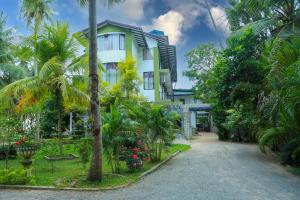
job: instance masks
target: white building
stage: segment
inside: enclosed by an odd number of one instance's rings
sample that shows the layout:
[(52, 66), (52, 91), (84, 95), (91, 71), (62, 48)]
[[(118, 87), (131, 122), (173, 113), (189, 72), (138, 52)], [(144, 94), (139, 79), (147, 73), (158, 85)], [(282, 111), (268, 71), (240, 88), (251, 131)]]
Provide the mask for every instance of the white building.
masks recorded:
[[(107, 71), (104, 75), (104, 80), (111, 84), (117, 83), (118, 75), (118, 63), (125, 60), (126, 56), (132, 56), (136, 61), (139, 74), (143, 81), (143, 85), (140, 86), (140, 92), (151, 101), (160, 101), (171, 100), (173, 95), (173, 89), (172, 87), (173, 83), (177, 81), (177, 70), (176, 47), (169, 44), (168, 38), (163, 32), (156, 30), (149, 33), (144, 32), (140, 27), (133, 26), (107, 20), (97, 25), (98, 29), (98, 57), (106, 68)], [(88, 34), (88, 28), (82, 32)]]

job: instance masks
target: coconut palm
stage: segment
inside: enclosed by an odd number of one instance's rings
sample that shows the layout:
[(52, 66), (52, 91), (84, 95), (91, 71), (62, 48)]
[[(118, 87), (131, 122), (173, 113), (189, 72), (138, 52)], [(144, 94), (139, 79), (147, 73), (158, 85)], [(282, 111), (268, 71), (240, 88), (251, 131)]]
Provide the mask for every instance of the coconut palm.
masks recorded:
[[(23, 106), (30, 105), (34, 101), (42, 102), (50, 96), (55, 97), (58, 115), (57, 132), (60, 139), (62, 134), (61, 125), (62, 115), (65, 105), (76, 103), (78, 105), (85, 105), (89, 99), (87, 94), (76, 86), (84, 83), (83, 77), (80, 82), (79, 76), (81, 73), (79, 69), (81, 65), (84, 70), (84, 65), (89, 65), (76, 58), (76, 55), (78, 44), (73, 36), (71, 36), (67, 24), (56, 23), (55, 25), (45, 25), (42, 35), (39, 36), (39, 40), (37, 42), (37, 68), (38, 72), (37, 76), (29, 77), (19, 80), (7, 86), (0, 91), (0, 98), (2, 102), (9, 102), (9, 105), (15, 105), (15, 100), (18, 99), (18, 109), (22, 110)], [(74, 75), (77, 79), (73, 80)]]
[[(101, 124), (100, 115), (99, 92), (99, 83), (97, 61), (97, 33), (96, 10), (96, 0), (78, 0), (81, 6), (89, 5), (89, 56), (90, 54), (89, 61), (89, 65), (90, 73), (89, 71), (90, 83), (91, 108), (92, 124), (92, 134), (94, 139), (93, 142), (92, 160), (90, 169), (88, 175), (88, 180), (92, 181), (96, 181), (101, 180), (103, 176), (102, 157), (102, 143)], [(119, 2), (122, 0), (106, 0), (110, 4)]]
[(237, 26), (241, 26), (241, 24), (246, 24), (242, 30), (244, 30), (251, 27), (255, 33), (260, 33), (269, 34), (277, 36), (279, 32), (279, 37), (289, 31), (294, 31), (300, 27), (300, 4), (299, 0), (290, 0), (286, 1), (280, 0), (241, 0), (239, 1), (232, 1), (236, 3), (234, 3), (232, 8), (228, 9), (229, 19)]
[(33, 23), (34, 23), (34, 29), (36, 34), (38, 32), (36, 31), (40, 28), (39, 27), (44, 19), (48, 19), (49, 20), (53, 14), (53, 10), (50, 8), (50, 4), (55, 0), (22, 0), (20, 9), (21, 15), (22, 18), (25, 19), (28, 26)]
[[(21, 3), (20, 10), (21, 16), (26, 22), (29, 27), (32, 23), (33, 25), (33, 34), (31, 38), (33, 43), (34, 49), (38, 49), (36, 48), (38, 37), (37, 39), (39, 29), (41, 24), (44, 20), (51, 20), (51, 17), (54, 13), (50, 6), (50, 4), (55, 0), (22, 0)], [(37, 69), (34, 69), (34, 74), (37, 75), (38, 71)], [(32, 56), (35, 57), (37, 52), (34, 52), (35, 54)], [(34, 58), (33, 61), (37, 60)], [(35, 66), (37, 66), (36, 63)]]

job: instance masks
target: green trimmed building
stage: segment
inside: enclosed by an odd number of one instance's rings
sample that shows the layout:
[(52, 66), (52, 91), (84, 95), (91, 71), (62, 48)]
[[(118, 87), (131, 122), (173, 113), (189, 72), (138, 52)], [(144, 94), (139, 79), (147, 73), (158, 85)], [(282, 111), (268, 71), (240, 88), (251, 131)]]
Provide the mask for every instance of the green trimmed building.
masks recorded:
[[(151, 101), (160, 101), (171, 100), (173, 97), (173, 83), (177, 81), (177, 70), (176, 47), (169, 44), (168, 38), (162, 31), (155, 30), (148, 33), (143, 31), (142, 28), (107, 20), (98, 24), (98, 33), (97, 37), (98, 43), (98, 58), (100, 59), (107, 71), (103, 76), (104, 80), (111, 84), (116, 83), (118, 78), (118, 63), (124, 60), (128, 55), (132, 55), (136, 61), (139, 74), (143, 81), (143, 83), (140, 87), (140, 92)], [(82, 32), (88, 33), (88, 28)]]

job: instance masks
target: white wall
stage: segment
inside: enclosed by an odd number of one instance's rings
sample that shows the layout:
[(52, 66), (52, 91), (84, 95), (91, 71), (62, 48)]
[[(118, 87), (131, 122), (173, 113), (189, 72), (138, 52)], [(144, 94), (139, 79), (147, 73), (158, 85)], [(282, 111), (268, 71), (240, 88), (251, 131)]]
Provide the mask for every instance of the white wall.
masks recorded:
[(191, 126), (192, 128), (196, 128), (196, 113), (195, 112), (191, 112), (191, 116), (190, 114), (191, 120)]
[(126, 51), (124, 50), (111, 50), (109, 51), (98, 51), (98, 58), (100, 59), (102, 63), (106, 63), (119, 62), (124, 61), (126, 57)]
[[(133, 40), (133, 44), (132, 53), (134, 58), (136, 59), (138, 67), (138, 72), (141, 79), (143, 80), (143, 73), (146, 72), (154, 71), (154, 60), (143, 60), (143, 48), (139, 47), (136, 42), (137, 41)], [(141, 94), (145, 96), (150, 101), (155, 101), (155, 90), (144, 90), (144, 86), (143, 82), (140, 86), (140, 90)], [(153, 56), (154, 55), (153, 48), (158, 46), (156, 40), (154, 40), (150, 38), (146, 38), (148, 45), (148, 46), (151, 50)]]

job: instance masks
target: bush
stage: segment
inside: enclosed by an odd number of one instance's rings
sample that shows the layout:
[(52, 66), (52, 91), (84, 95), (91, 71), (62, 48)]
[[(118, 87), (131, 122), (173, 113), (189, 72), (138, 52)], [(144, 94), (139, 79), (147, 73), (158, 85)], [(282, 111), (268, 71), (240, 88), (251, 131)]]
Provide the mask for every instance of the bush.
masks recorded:
[(78, 150), (79, 155), (84, 168), (85, 168), (86, 165), (89, 161), (91, 156), (92, 148), (91, 149), (92, 145), (92, 140), (88, 138), (85, 138), (81, 139), (79, 143), (77, 148)]
[(22, 185), (31, 184), (31, 185), (35, 183), (34, 177), (30, 177), (27, 175), (27, 171), (25, 170), (19, 169), (21, 170), (1, 170), (0, 173), (0, 184), (5, 185)]

